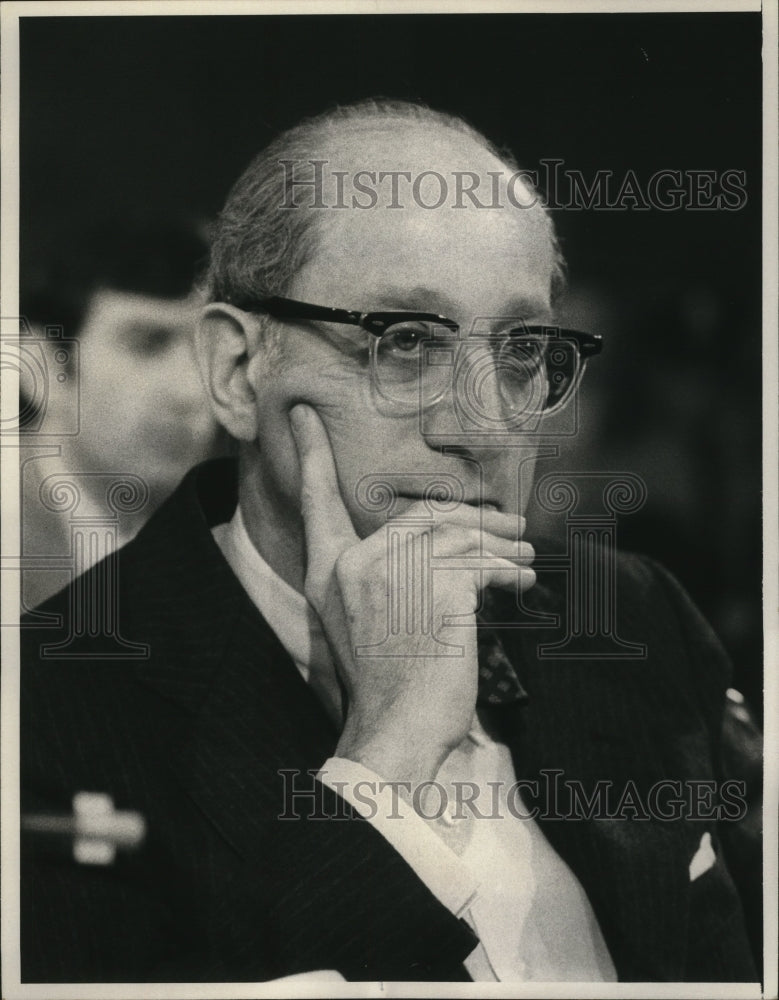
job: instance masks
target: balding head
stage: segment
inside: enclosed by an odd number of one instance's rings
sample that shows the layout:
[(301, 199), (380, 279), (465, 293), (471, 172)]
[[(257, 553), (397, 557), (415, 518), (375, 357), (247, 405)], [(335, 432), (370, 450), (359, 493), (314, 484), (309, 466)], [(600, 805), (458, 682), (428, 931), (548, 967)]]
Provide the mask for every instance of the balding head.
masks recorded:
[(407, 102), (373, 100), (330, 110), (283, 133), (255, 158), (232, 190), (217, 225), (208, 276), (208, 296), (213, 301), (239, 302), (265, 296), (288, 294), (296, 276), (323, 244), (332, 245), (332, 235), (346, 226), (343, 217), (353, 216), (355, 229), (365, 230), (365, 222), (356, 217), (416, 208), (422, 226), (428, 212), (494, 211), (498, 207), (517, 214), (518, 224), (544, 235), (534, 245), (545, 246), (552, 298), (563, 284), (563, 263), (551, 220), (516, 162), (460, 118)]

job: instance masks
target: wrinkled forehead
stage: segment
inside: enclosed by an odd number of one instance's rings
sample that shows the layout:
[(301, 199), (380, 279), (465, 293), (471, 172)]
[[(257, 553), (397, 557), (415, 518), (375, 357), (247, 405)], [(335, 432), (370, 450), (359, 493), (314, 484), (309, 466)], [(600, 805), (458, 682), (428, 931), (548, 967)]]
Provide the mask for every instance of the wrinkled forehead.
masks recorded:
[(414, 125), (404, 128), (389, 125), (348, 133), (321, 147), (306, 177), (318, 186), (296, 188), (298, 208), (293, 210), (314, 212), (312, 223), (316, 238), (306, 270), (317, 268), (335, 285), (382, 275), (392, 277), (394, 285), (461, 286), (465, 283), (511, 282), (518, 287), (549, 290), (557, 261), (552, 226), (535, 193), (524, 182), (520, 174), (467, 135), (443, 128)]

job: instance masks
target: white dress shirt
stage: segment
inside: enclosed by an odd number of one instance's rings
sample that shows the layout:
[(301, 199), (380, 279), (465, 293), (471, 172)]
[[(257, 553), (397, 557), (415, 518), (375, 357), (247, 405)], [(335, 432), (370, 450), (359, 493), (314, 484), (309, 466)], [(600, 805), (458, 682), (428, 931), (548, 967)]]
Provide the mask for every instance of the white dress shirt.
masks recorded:
[[(442, 813), (440, 799), (417, 801), (425, 817), (416, 812), (410, 799), (388, 785), (376, 774), (354, 761), (332, 756), (317, 775), (375, 827), (412, 868), (424, 884), (454, 915), (464, 918), (478, 935), (480, 943), (464, 963), (474, 981), (616, 981), (615, 970), (587, 896), (572, 871), (551, 847), (533, 819), (517, 818), (523, 804), (514, 797), (512, 813), (505, 798), (516, 780), (510, 749), (488, 736), (475, 713), (469, 734), (444, 762), (435, 780), (448, 792), (447, 807)], [(341, 699), (332, 658), (318, 618), (304, 596), (285, 583), (263, 560), (248, 536), (239, 506), (231, 522), (213, 528), (214, 539), (245, 589), (333, 719), (340, 718)], [(489, 788), (491, 793), (475, 800), (480, 816), (469, 807), (453, 808), (457, 800), (453, 783), (472, 782), (480, 793)]]

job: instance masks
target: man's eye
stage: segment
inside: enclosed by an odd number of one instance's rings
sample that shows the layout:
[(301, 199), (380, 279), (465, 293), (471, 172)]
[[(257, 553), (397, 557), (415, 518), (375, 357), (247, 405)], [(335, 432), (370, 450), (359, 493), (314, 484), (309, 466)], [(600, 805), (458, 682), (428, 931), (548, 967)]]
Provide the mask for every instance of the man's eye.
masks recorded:
[(423, 340), (431, 336), (426, 324), (405, 324), (390, 328), (382, 339), (386, 341), (385, 348), (394, 353), (401, 355), (417, 352), (420, 345)]

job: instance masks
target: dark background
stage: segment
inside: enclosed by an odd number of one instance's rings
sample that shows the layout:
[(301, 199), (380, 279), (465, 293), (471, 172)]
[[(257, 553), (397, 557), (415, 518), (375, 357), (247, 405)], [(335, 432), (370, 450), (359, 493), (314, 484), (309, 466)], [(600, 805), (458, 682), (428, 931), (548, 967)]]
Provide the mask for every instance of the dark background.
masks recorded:
[(756, 14), (330, 16), (21, 18), (21, 157), (22, 275), (52, 244), (102, 216), (184, 213), (205, 220), (218, 210), (229, 186), (254, 153), (279, 130), (332, 104), (377, 95), (414, 99), (462, 115), (532, 169), (541, 158), (558, 158), (590, 179), (601, 168), (620, 176), (632, 168), (643, 180), (659, 169), (746, 170), (748, 203), (739, 211), (555, 211), (572, 275), (566, 315), (607, 337), (605, 352), (587, 371), (582, 433), (562, 453), (568, 468), (636, 471), (646, 479), (650, 492), (644, 509), (619, 521), (619, 544), (658, 557), (683, 581), (725, 642), (736, 665), (735, 682), (759, 710), (762, 700), (761, 583), (761, 323), (760, 304), (761, 24)]

